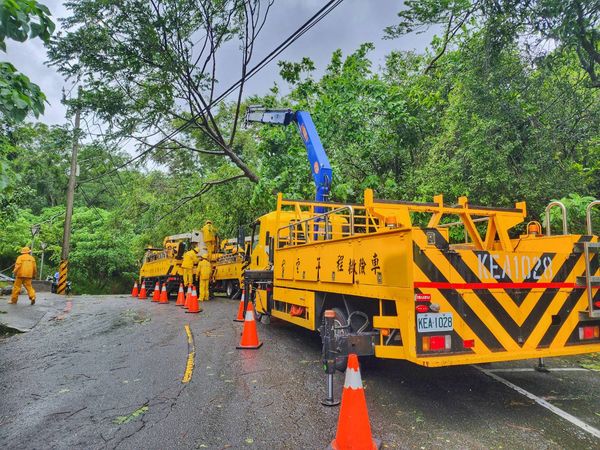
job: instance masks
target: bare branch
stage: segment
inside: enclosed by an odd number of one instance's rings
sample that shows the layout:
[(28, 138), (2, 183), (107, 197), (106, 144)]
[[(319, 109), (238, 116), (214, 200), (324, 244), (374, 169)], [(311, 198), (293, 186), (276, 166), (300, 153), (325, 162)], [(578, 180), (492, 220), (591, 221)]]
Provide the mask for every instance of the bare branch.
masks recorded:
[(240, 174), (234, 176), (223, 179), (204, 182), (201, 187), (198, 191), (190, 195), (182, 197), (170, 211), (163, 215), (158, 218), (154, 223), (161, 221), (161, 220), (175, 212), (185, 204), (192, 200), (196, 199), (209, 191), (214, 187), (220, 185), (242, 178), (246, 178), (246, 174)]

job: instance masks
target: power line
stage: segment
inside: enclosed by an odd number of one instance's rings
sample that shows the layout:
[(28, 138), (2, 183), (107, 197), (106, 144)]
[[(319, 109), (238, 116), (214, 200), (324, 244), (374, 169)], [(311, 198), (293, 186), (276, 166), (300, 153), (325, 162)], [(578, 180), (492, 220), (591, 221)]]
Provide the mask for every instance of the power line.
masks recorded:
[(241, 84), (250, 79), (298, 39), (317, 24), (345, 0), (331, 0), (318, 11), (279, 45), (235, 83), (215, 99), (205, 108), (195, 114), (189, 119), (155, 144), (150, 145), (148, 149), (145, 150), (138, 155), (102, 174), (79, 182), (80, 185), (86, 183), (91, 182), (108, 175), (112, 174), (145, 156), (187, 128), (200, 117), (238, 88)]
[(77, 188), (81, 192), (88, 207), (93, 209), (93, 210), (96, 215), (101, 221), (102, 222), (104, 222), (104, 219), (98, 210), (95, 205), (94, 206), (85, 192), (82, 186), (79, 185)]

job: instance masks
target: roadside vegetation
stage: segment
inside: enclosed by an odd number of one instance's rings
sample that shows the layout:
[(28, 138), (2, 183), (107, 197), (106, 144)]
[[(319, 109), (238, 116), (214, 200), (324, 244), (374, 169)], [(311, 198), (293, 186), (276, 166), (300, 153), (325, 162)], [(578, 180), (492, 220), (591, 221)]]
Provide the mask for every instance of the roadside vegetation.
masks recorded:
[[(599, 57), (598, 6), (584, 11), (580, 35), (566, 33), (564, 28), (577, 19), (582, 2), (525, 2), (542, 6), (535, 10), (494, 11), (481, 5), (498, 2), (448, 2), (412, 1), (397, 26), (383, 31), (391, 40), (428, 25), (444, 25), (425, 54), (393, 51), (382, 67), (374, 66), (369, 57), (374, 45), (366, 43), (348, 55), (336, 50), (326, 68), (316, 68), (310, 58), (279, 63), (281, 77), (266, 94), (220, 104), (206, 122), (190, 127), (128, 164), (136, 142), (144, 150), (138, 127), (163, 126), (165, 135), (191, 116), (177, 109), (178, 95), (166, 86), (181, 86), (166, 74), (158, 80), (122, 47), (108, 55), (110, 65), (91, 58), (101, 36), (124, 23), (104, 21), (86, 34), (57, 36), (50, 50), (53, 63), (68, 76), (88, 75), (81, 99), (69, 103), (84, 110), (83, 140), (73, 225), (71, 271), (75, 292), (121, 292), (129, 288), (146, 245), (160, 245), (165, 235), (192, 230), (210, 217), (223, 237), (235, 237), (238, 228), (274, 207), (276, 191), (294, 198), (313, 198), (314, 189), (303, 145), (293, 127), (241, 127), (235, 120), (250, 105), (310, 110), (334, 169), (332, 201), (361, 202), (364, 188), (373, 188), (380, 198), (429, 201), (434, 194), (444, 193), (449, 203), (466, 194), (473, 204), (507, 206), (526, 200), (530, 219), (541, 220), (544, 206), (552, 199), (563, 199), (569, 208), (572, 232), (584, 232), (584, 206), (600, 194), (600, 91), (596, 76)], [(0, 126), (0, 270), (9, 267), (21, 246), (31, 243), (30, 226), (41, 224), (34, 251), (39, 256), (39, 242), (46, 242), (47, 273), (53, 273), (59, 260), (72, 133), (71, 125), (49, 127), (39, 122), (17, 121), (4, 113)], [(74, 32), (102, 7), (101, 2), (89, 1), (82, 7), (72, 6), (73, 15), (65, 25)], [(115, 84), (132, 82), (136, 72), (135, 99), (125, 99)], [(157, 43), (144, 58), (158, 62), (165, 50)], [(469, 4), (478, 5), (483, 9), (471, 12)], [(600, 229), (600, 217), (595, 216), (595, 230)], [(440, 3), (430, 11), (422, 6)], [(144, 31), (153, 34), (149, 21)], [(70, 45), (76, 37), (82, 45)], [(217, 131), (225, 137), (213, 139)]]

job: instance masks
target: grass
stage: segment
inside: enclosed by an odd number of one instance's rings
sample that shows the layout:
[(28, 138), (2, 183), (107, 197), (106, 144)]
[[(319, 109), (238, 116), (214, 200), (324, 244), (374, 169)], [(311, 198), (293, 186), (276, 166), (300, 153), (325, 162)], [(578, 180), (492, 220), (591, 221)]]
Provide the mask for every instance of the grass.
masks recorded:
[(593, 353), (581, 357), (578, 360), (579, 365), (584, 368), (595, 371), (600, 371), (600, 353)]

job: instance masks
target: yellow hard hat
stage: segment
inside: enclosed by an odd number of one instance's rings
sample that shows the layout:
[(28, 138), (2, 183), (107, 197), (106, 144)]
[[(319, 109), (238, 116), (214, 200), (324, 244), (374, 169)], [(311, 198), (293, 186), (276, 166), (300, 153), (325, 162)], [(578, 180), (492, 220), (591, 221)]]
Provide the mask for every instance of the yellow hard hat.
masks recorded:
[(212, 224), (212, 221), (210, 220), (206, 220), (205, 224)]
[(26, 246), (22, 248), (20, 252), (22, 254), (26, 254), (31, 253), (31, 249), (28, 247)]

